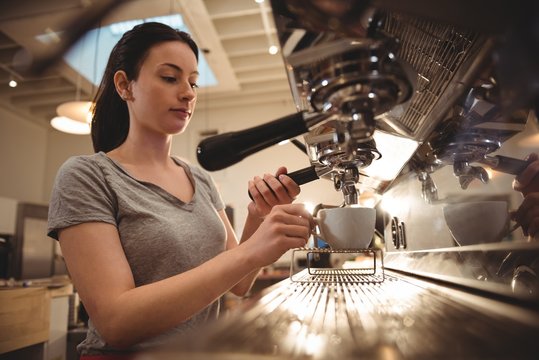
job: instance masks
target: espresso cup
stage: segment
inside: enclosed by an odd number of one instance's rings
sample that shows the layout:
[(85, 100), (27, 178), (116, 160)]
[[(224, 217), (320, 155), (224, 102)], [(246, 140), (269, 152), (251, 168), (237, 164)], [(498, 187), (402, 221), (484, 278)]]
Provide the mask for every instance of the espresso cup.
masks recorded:
[(374, 234), (376, 215), (376, 210), (372, 208), (362, 207), (345, 207), (337, 208), (323, 209), (319, 211), (315, 219), (318, 231), (314, 230), (313, 235), (320, 238), (324, 241), (329, 244), (332, 249), (363, 249), (368, 248)]
[(499, 242), (507, 235), (509, 230), (510, 218), (507, 201), (475, 201), (453, 204), (449, 204), (443, 207), (443, 212), (448, 228), (456, 243), (460, 246), (487, 243)]

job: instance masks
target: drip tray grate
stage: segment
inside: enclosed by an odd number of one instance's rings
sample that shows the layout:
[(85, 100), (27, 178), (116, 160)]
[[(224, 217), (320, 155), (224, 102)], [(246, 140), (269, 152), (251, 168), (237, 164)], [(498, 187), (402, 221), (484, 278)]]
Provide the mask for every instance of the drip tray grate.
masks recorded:
[(310, 269), (309, 272), (292, 275), (290, 279), (294, 282), (307, 283), (373, 283), (382, 282), (384, 279), (383, 271), (381, 275), (371, 274), (364, 274), (361, 272), (368, 272), (363, 270), (355, 271), (355, 269), (333, 269), (329, 270), (323, 269)]
[[(378, 283), (384, 281), (383, 258), (382, 250), (378, 249), (351, 249), (335, 250), (319, 248), (300, 248), (293, 250), (290, 273), (291, 282), (306, 283)], [(307, 265), (306, 271), (298, 271), (295, 265), (302, 253), (305, 256)], [(326, 257), (328, 267), (322, 268), (315, 266), (322, 257)]]

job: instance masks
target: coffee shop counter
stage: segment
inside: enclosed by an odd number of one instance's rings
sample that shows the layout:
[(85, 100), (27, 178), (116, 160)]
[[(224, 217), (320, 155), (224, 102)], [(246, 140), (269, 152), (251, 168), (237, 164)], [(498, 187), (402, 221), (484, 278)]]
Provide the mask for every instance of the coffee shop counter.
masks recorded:
[(2, 357), (31, 359), (36, 358), (64, 358), (69, 310), (69, 298), (73, 293), (73, 286), (66, 278), (59, 279), (46, 279), (22, 284), (5, 284), (0, 289), (0, 353)]
[(443, 285), (408, 276), (387, 270), (373, 275), (325, 273), (317, 274), (305, 269), (292, 278), (288, 278), (262, 291), (216, 322), (209, 324), (197, 333), (178, 338), (168, 346), (138, 356), (136, 360), (165, 360), (181, 358), (198, 359), (343, 359), (370, 358), (380, 359), (459, 358), (536, 359), (539, 352), (539, 314), (536, 310), (503, 302)]

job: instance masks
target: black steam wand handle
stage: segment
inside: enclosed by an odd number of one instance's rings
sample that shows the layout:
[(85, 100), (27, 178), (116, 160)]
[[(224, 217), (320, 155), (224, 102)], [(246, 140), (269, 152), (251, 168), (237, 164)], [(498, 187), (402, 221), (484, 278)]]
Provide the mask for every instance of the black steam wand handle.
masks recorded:
[(529, 162), (524, 160), (508, 157), (500, 155), (494, 156), (487, 156), (485, 159), (485, 163), (489, 164), (493, 170), (509, 174), (516, 175), (520, 174), (529, 164)]
[[(305, 168), (286, 174), (289, 177), (297, 184), (300, 185), (319, 179), (319, 176), (314, 166), (310, 166), (310, 167)], [(249, 191), (248, 194), (251, 200), (253, 200), (252, 196), (251, 195)]]
[(250, 155), (280, 142), (302, 134), (308, 132), (309, 128), (314, 125), (327, 119), (332, 114), (316, 114), (312, 116), (305, 112), (298, 112), (258, 126), (243, 130), (234, 132), (228, 132), (205, 139), (198, 144), (197, 153), (197, 157), (198, 161), (203, 168), (210, 171), (221, 170), (238, 162)]

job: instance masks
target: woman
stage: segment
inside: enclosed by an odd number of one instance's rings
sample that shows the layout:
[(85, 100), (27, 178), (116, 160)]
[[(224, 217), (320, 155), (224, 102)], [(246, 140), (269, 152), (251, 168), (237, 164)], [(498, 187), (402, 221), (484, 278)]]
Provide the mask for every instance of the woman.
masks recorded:
[(312, 218), (301, 204), (290, 204), (299, 192), (299, 186), (285, 175), (286, 169), (281, 167), (275, 176), (254, 177), (247, 187), (254, 200), (248, 205), (248, 214), (239, 246), (224, 210), (224, 205), (210, 177), (200, 169), (170, 156), (172, 135), (185, 131), (193, 112), (196, 100), (198, 48), (189, 35), (158, 23), (144, 23), (125, 33), (113, 49), (97, 94), (92, 125), (92, 138), (96, 155), (72, 157), (59, 170), (51, 199), (49, 214), (49, 235), (58, 239), (71, 277), (90, 318), (88, 337), (78, 348), (82, 355), (106, 355), (137, 351), (162, 342), (171, 335), (188, 331), (218, 314), (218, 298), (228, 291), (241, 296), (249, 290), (260, 268), (273, 262), (289, 249), (304, 246), (310, 234)]
[(535, 239), (539, 231), (539, 156), (535, 153), (531, 153), (526, 159), (528, 165), (524, 171), (516, 177), (513, 183), (513, 188), (524, 195), (524, 200), (517, 210), (513, 215), (513, 219), (522, 226), (523, 231), (525, 235)]

